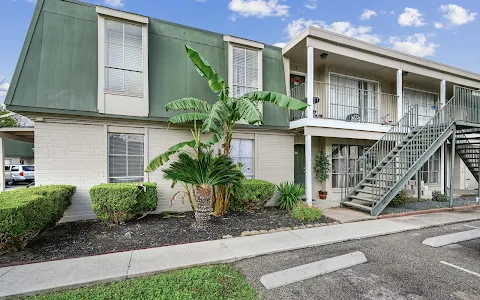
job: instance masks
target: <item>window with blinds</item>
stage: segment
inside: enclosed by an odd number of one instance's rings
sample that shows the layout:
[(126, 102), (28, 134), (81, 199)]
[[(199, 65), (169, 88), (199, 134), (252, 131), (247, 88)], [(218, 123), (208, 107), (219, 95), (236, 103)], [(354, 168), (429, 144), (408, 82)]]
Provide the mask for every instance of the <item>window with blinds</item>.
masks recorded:
[(254, 178), (254, 141), (247, 139), (232, 139), (231, 144), (230, 156), (235, 163), (240, 163), (244, 166), (242, 170), (246, 178), (250, 179)]
[(105, 19), (105, 91), (131, 94), (140, 96), (143, 95), (143, 60), (142, 37), (142, 27), (127, 23)]
[(109, 158), (109, 182), (115, 183), (124, 182), (142, 182), (144, 179), (144, 136), (135, 134), (125, 134), (109, 133), (109, 140), (108, 154)]
[(234, 97), (239, 97), (248, 92), (256, 91), (259, 89), (258, 84), (259, 80), (258, 75), (258, 59), (259, 51), (237, 46), (233, 46), (233, 59), (232, 63), (233, 73), (233, 88), (231, 92)]

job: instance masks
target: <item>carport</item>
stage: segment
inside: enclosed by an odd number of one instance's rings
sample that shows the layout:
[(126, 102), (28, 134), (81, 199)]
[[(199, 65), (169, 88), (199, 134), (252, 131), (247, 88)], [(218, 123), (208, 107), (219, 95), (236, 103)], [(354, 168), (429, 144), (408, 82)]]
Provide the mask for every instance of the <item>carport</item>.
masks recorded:
[(0, 190), (1, 192), (5, 191), (5, 151), (4, 140), (14, 140), (22, 142), (34, 143), (34, 127), (5, 127), (0, 129), (0, 171), (1, 169), (0, 176)]

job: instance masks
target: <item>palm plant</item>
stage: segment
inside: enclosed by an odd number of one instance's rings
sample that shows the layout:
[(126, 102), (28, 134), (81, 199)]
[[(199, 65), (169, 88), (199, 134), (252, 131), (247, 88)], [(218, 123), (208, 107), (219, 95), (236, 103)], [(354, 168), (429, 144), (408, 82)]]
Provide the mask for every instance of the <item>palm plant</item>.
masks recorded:
[[(233, 129), (237, 122), (242, 121), (252, 125), (263, 122), (261, 113), (259, 109), (259, 104), (265, 102), (272, 103), (279, 106), (294, 110), (305, 110), (308, 105), (294, 98), (276, 92), (260, 91), (247, 93), (239, 97), (230, 97), (229, 92), (229, 88), (225, 81), (210, 65), (199, 53), (189, 46), (185, 45), (186, 53), (194, 64), (199, 74), (206, 79), (211, 90), (218, 95), (219, 100), (212, 105), (205, 101), (192, 97), (175, 100), (166, 105), (166, 110), (185, 111), (169, 119), (170, 123), (181, 123), (194, 122), (198, 120), (202, 121), (201, 133), (213, 133), (212, 138), (205, 144), (210, 145), (215, 144), (223, 139), (223, 153), (229, 157), (230, 152)], [(190, 141), (177, 144), (169, 148), (168, 151), (159, 155), (151, 161), (147, 168), (147, 172), (153, 171), (165, 163), (171, 155), (181, 151), (184, 147), (193, 145), (194, 141)], [(215, 200), (218, 204), (214, 205), (216, 214), (222, 214), (226, 212), (229, 192), (224, 188), (220, 188), (216, 194)]]
[(208, 223), (212, 209), (211, 201), (213, 188), (220, 185), (238, 184), (243, 177), (243, 175), (230, 158), (224, 155), (214, 156), (212, 149), (198, 152), (196, 157), (189, 153), (183, 152), (179, 154), (177, 161), (171, 163), (169, 167), (163, 170), (165, 179), (172, 180), (175, 185), (178, 182), (193, 185), (197, 201), (197, 207), (195, 213), (198, 228), (205, 228)]
[(299, 202), (305, 194), (305, 188), (303, 185), (286, 182), (283, 182), (276, 186), (277, 188), (277, 192), (279, 196), (279, 208), (285, 210), (291, 210), (295, 205), (295, 204)]

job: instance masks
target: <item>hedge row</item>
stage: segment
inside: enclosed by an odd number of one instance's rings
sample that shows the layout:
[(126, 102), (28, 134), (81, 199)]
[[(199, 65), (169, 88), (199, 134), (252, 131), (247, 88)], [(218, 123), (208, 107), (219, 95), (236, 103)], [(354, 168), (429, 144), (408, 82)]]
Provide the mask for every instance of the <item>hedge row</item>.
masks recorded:
[(71, 199), (76, 189), (74, 186), (66, 185), (52, 185), (50, 186), (43, 186), (21, 189), (0, 193), (0, 251), (9, 250), (22, 249), (26, 244), (30, 240), (40, 232), (55, 225), (58, 220), (62, 217), (64, 212), (71, 203)]
[(230, 210), (235, 211), (242, 211), (247, 210), (247, 211), (263, 209), (267, 201), (273, 197), (275, 190), (275, 186), (274, 184), (264, 180), (247, 179), (242, 181), (239, 185), (234, 188), (232, 199), (230, 205)]
[(89, 192), (92, 202), (92, 207), (98, 218), (110, 223), (118, 224), (131, 219), (142, 213), (155, 210), (157, 205), (157, 196), (156, 183), (147, 182), (143, 183), (110, 183), (102, 184), (92, 187)]

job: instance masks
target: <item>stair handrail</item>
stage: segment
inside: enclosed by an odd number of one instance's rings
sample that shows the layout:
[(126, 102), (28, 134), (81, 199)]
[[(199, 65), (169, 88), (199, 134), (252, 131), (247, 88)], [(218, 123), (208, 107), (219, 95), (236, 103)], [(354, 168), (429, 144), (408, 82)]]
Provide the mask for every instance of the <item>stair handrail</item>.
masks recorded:
[[(374, 178), (381, 183), (373, 188), (374, 192), (372, 195), (372, 207), (377, 206), (381, 200), (380, 197), (382, 197), (393, 189), (397, 185), (387, 186), (386, 182), (393, 182), (407, 173), (418, 161), (423, 155), (434, 143), (444, 131), (448, 129), (455, 121), (457, 101), (453, 96), (446, 104), (437, 111), (435, 115), (430, 118), (414, 135), (379, 171), (375, 176), (380, 178)], [(437, 132), (441, 132), (438, 136), (431, 134), (425, 135), (425, 131), (434, 128), (437, 124)], [(407, 153), (405, 156), (410, 158), (407, 162), (401, 160), (401, 155)], [(416, 156), (414, 160), (410, 159), (413, 153), (421, 153), (423, 154)], [(419, 136), (424, 136), (421, 140), (421, 144), (416, 138)], [(395, 180), (388, 178), (392, 173), (396, 178)], [(391, 171), (386, 174), (383, 170), (390, 169)], [(446, 119), (437, 123), (439, 118)], [(397, 171), (405, 170), (402, 174)], [(374, 199), (376, 196), (378, 200)], [(419, 149), (424, 151), (418, 151)]]
[[(385, 150), (389, 144), (395, 143), (395, 145), (402, 141), (414, 128), (418, 127), (418, 104), (416, 104), (411, 106), (407, 113), (394, 125), (373, 145), (359, 158), (344, 172), (343, 181), (344, 186), (342, 188), (341, 202), (345, 201), (350, 191), (356, 188), (361, 181), (361, 179), (357, 181), (357, 176), (354, 176), (354, 183), (352, 187), (350, 187), (349, 178), (351, 174), (360, 175), (364, 177), (374, 169), (380, 161), (375, 155), (375, 150), (378, 155), (379, 150)], [(362, 171), (360, 174), (355, 170), (359, 170), (361, 165), (363, 165)], [(384, 158), (389, 152), (391, 151), (386, 151)], [(367, 169), (368, 165), (371, 168)]]

